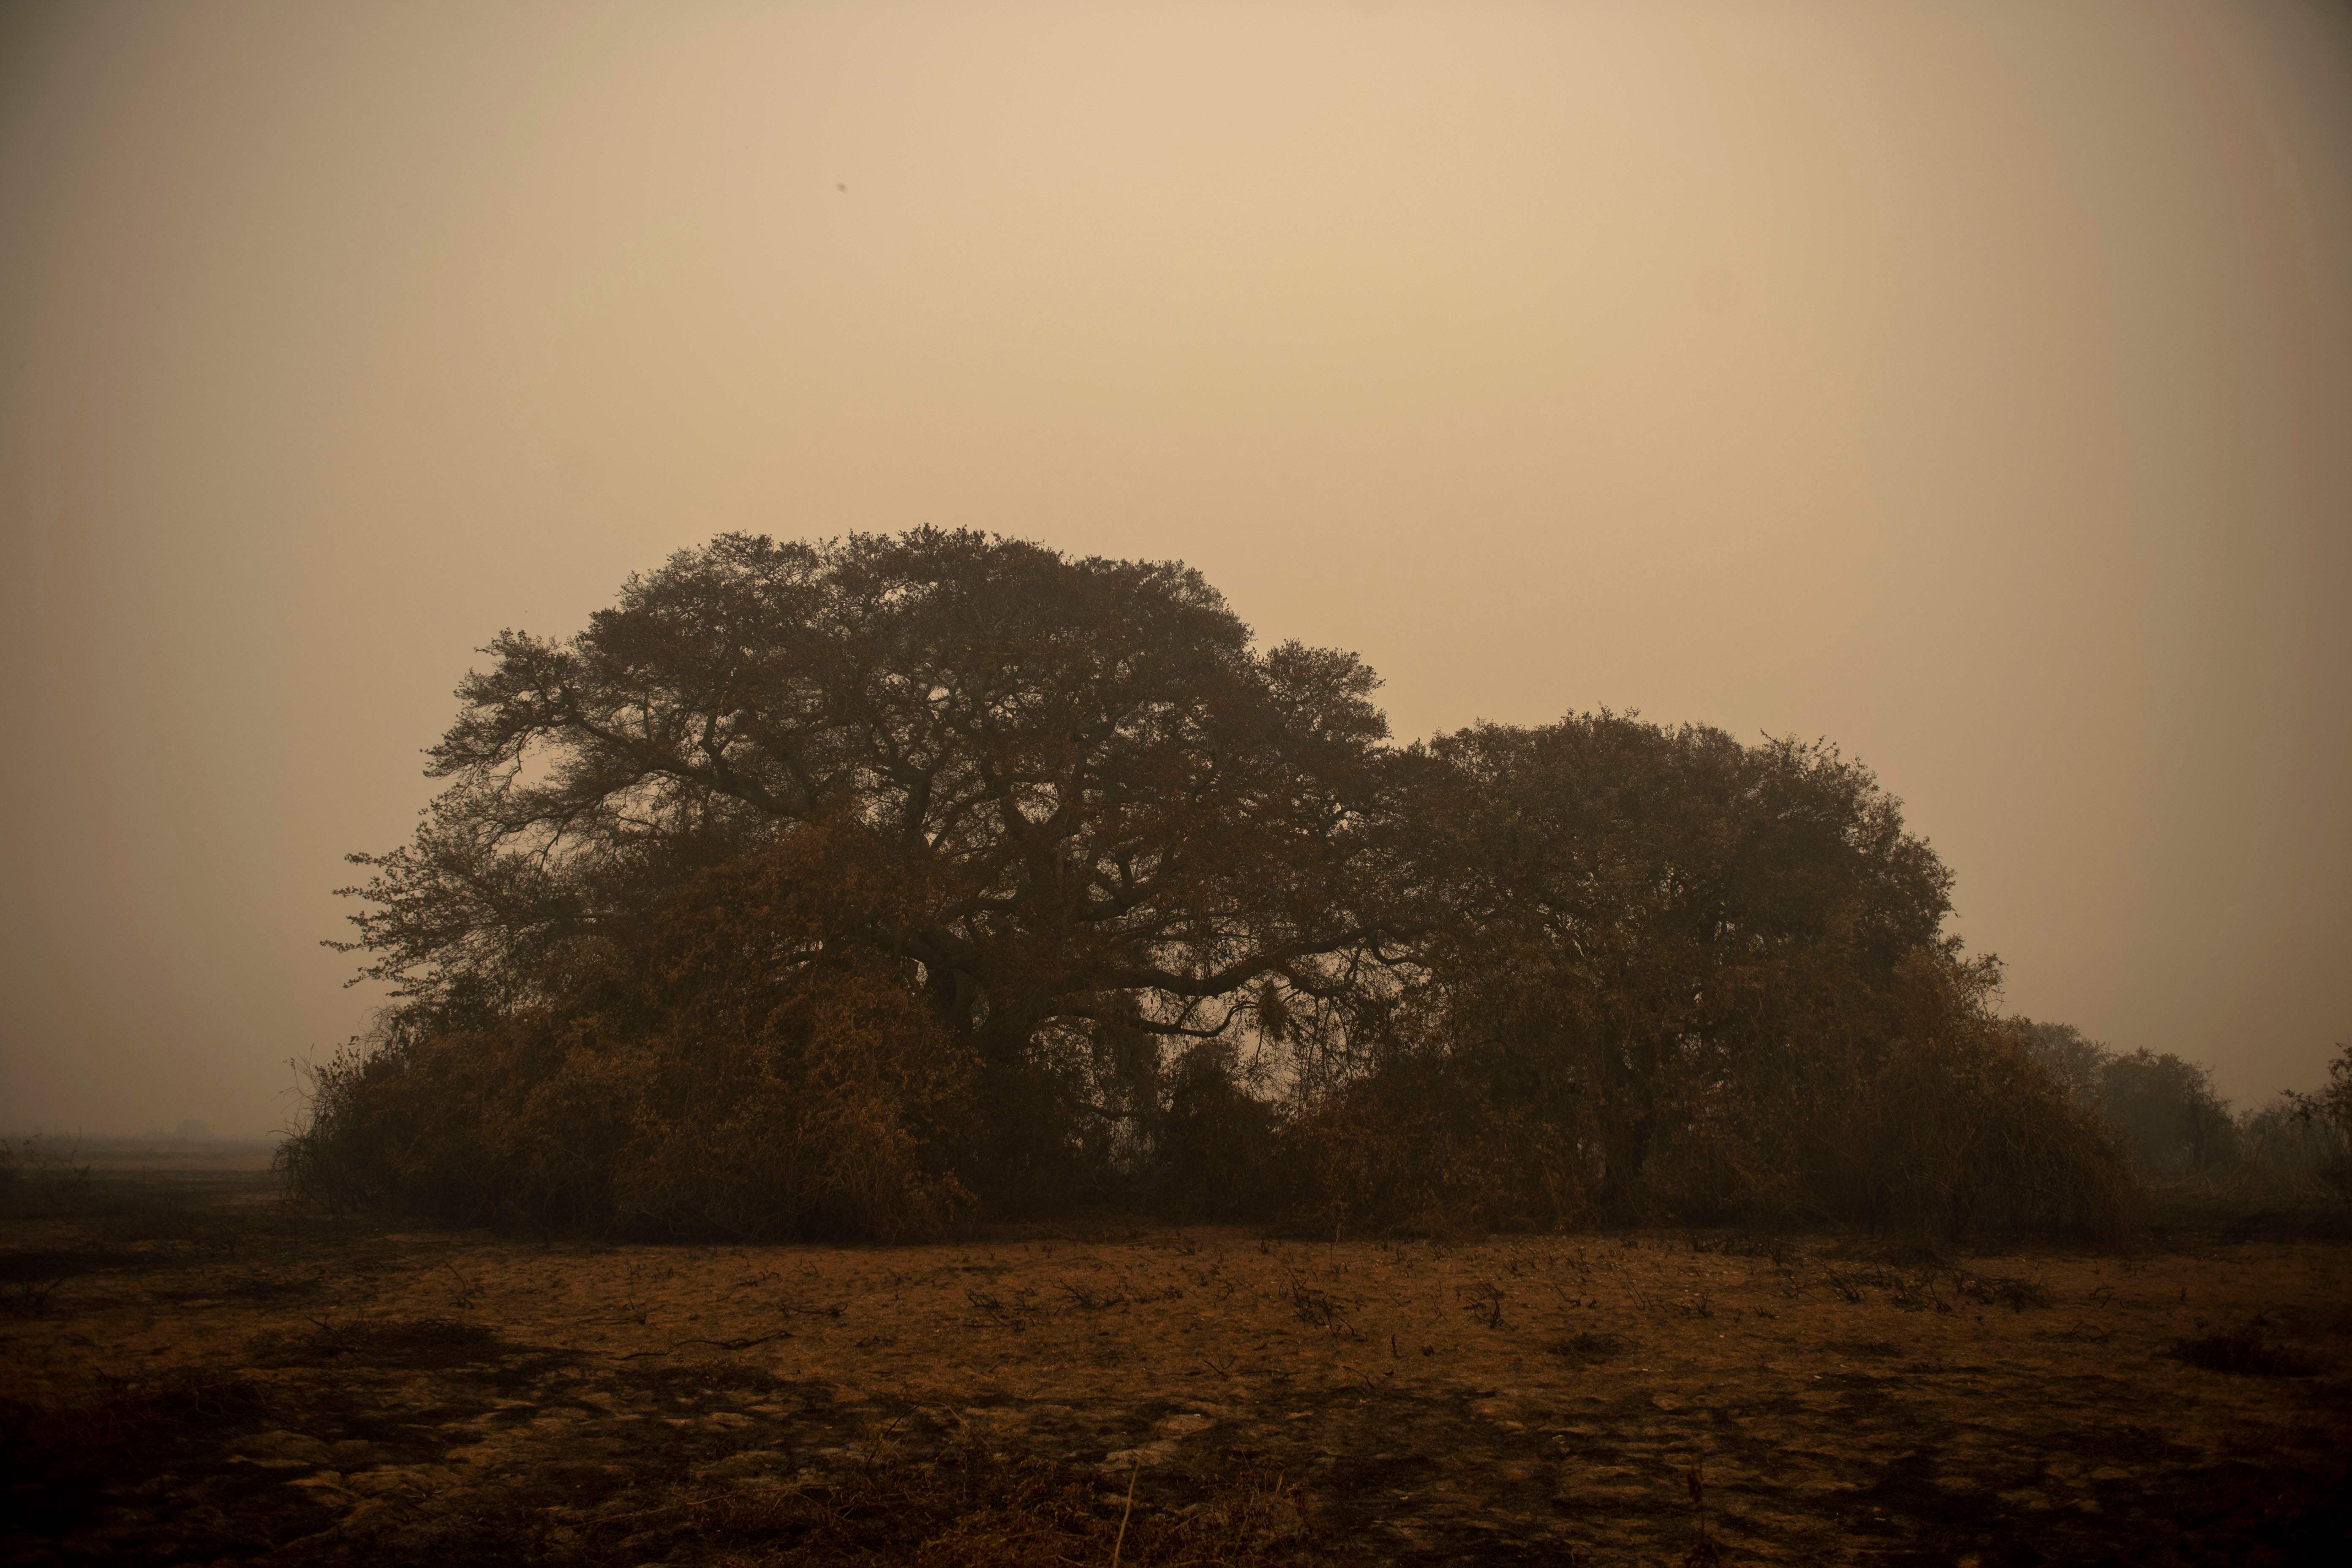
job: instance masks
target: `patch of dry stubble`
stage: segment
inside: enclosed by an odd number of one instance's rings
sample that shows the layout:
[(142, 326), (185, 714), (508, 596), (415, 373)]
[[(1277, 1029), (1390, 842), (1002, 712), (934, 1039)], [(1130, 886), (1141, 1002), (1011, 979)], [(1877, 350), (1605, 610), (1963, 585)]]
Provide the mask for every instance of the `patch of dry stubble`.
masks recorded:
[[(2297, 1561), (2340, 1531), (2352, 1247), (2274, 1242), (2141, 1257), (2047, 1252), (1990, 1259), (1895, 1261), (1823, 1243), (1675, 1234), (1311, 1246), (1229, 1230), (1008, 1233), (992, 1241), (918, 1247), (572, 1248), (443, 1235), (301, 1229), (257, 1211), (242, 1243), (109, 1237), (86, 1226), (14, 1226), (0, 1271), (51, 1277), (40, 1306), (0, 1323), (19, 1494), (12, 1558), (387, 1562), (486, 1554), (536, 1562), (1067, 1562), (1680, 1561), (1697, 1540), (1688, 1474), (1702, 1465), (1709, 1539), (1727, 1562)], [(2205, 1369), (2168, 1352), (2260, 1316), (2259, 1333), (2314, 1375), (2263, 1377)]]

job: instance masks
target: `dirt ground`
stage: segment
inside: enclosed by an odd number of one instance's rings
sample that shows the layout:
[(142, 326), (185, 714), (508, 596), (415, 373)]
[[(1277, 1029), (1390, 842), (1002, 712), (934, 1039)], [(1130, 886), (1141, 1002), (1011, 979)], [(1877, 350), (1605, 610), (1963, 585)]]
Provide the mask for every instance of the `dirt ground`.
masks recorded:
[(1705, 1233), (1313, 1243), (1232, 1229), (1073, 1227), (926, 1247), (588, 1247), (329, 1224), (250, 1186), (0, 1225), (0, 1561), (361, 1563), (2341, 1563), (2352, 1490), (2352, 1245), (2277, 1238), (2135, 1251), (1924, 1258), (1832, 1238)]

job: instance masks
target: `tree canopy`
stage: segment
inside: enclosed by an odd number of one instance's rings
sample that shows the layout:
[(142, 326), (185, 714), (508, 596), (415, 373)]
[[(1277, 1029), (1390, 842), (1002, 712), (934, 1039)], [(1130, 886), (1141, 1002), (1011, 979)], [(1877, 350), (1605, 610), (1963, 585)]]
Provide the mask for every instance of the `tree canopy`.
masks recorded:
[[(1402, 1034), (1411, 1063), (1386, 1086), (1372, 1080), (1337, 1099), (1324, 1194), (1336, 1203), (1398, 1188), (1420, 1204), (1544, 1226), (1675, 1212), (1690, 1217), (1770, 1214), (1951, 1227), (2054, 1185), (2073, 1184), (2095, 1208), (2110, 1175), (2052, 1084), (2000, 1045), (1990, 1006), (1999, 972), (1944, 932), (1952, 877), (1866, 770), (1823, 743), (1773, 740), (1749, 745), (1708, 726), (1665, 727), (1604, 711), (1534, 728), (1480, 725), (1436, 739), (1411, 798), (1412, 885), (1427, 906)], [(1941, 1114), (1917, 1116), (1921, 1095)]]
[(867, 938), (908, 963), (943, 1028), (973, 1045), (999, 1076), (1034, 1084), (1053, 1024), (1103, 1025), (1158, 1036), (1206, 1037), (1230, 1028), (1253, 981), (1325, 991), (1346, 959), (1393, 941), (1380, 847), (1390, 757), (1370, 671), (1353, 655), (1286, 642), (1262, 653), (1214, 589), (1181, 564), (1068, 559), (1034, 543), (921, 529), (815, 544), (728, 534), (624, 585), (619, 603), (568, 641), (503, 632), (458, 692), (463, 710), (431, 755), (431, 774), (450, 781), (410, 847), (355, 859), (373, 868), (356, 946), (422, 1015), (471, 1026), (559, 989), (583, 943), (629, 942), (689, 874), (822, 825), (858, 833), (920, 890), (911, 908)]
[[(682, 1230), (874, 1230), (940, 1223), (969, 1199), (997, 1212), (1153, 1192), (1197, 1208), (1324, 1206), (1401, 1222), (1447, 1206), (1480, 1223), (1763, 1211), (1959, 1226), (1979, 1206), (2023, 1214), (2053, 1181), (2104, 1192), (2103, 1144), (1988, 1011), (1997, 970), (1944, 934), (1952, 879), (1869, 773), (1827, 747), (1599, 714), (1391, 744), (1371, 671), (1352, 654), (1286, 642), (1263, 649), (1201, 574), (1178, 563), (1075, 559), (1023, 541), (927, 529), (809, 543), (730, 533), (637, 578), (568, 640), (502, 632), (430, 761), (444, 787), (409, 846), (369, 856), (353, 949), (396, 995), (381, 1041), (332, 1067), (297, 1165), (390, 1202), (496, 1170), (501, 1204)], [(761, 1181), (706, 1193), (690, 1154), (698, 1128)], [(840, 1184), (846, 1127), (897, 1163)]]
[[(1869, 774), (1823, 745), (1775, 741), (1751, 747), (1707, 726), (1669, 729), (1605, 713), (1531, 730), (1480, 726), (1438, 742), (1459, 807), (1427, 814), (1452, 831), (1431, 845), (1451, 919), (1434, 924), (1433, 959), (1449, 991), (1448, 1038), (1480, 1042), (1523, 1087), (1581, 1106), (1593, 1121), (1606, 1207), (1623, 1209), (1629, 1184), (1674, 1119), (1753, 1110), (1765, 1079), (1780, 1079), (1801, 1045), (1818, 1052), (1858, 1026), (1887, 1034), (1906, 963), (1948, 971), (1959, 950), (1941, 934), (1951, 878)], [(1738, 1085), (1737, 1106), (1708, 1106), (1711, 1091)]]
[(459, 689), (464, 711), (432, 753), (431, 775), (452, 780), (411, 847), (354, 859), (375, 868), (358, 945), (378, 954), (369, 972), (445, 1005), (530, 994), (551, 945), (640, 917), (644, 883), (721, 859), (788, 827), (845, 818), (870, 832), (936, 886), (929, 909), (893, 937), (956, 1026), (1004, 1039), (1055, 1016), (1097, 1016), (1110, 994), (1141, 993), (1166, 1003), (1133, 1021), (1171, 1034), (1196, 1027), (1198, 1002), (1381, 935), (1361, 905), (1386, 722), (1369, 700), (1375, 678), (1354, 656), (1287, 643), (1264, 654), (1198, 573), (1176, 565), (1066, 560), (1034, 544), (921, 531), (818, 546), (730, 534), (625, 585), (619, 605), (565, 643), (508, 631), (487, 649), (496, 662)]

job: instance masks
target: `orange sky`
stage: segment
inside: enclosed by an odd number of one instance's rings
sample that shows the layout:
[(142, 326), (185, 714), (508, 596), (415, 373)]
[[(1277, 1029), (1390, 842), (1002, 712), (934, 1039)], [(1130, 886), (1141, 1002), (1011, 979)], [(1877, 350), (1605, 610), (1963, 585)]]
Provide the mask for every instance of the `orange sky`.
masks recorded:
[(1494, 3), (261, 5), (15, 4), (0, 15), (0, 1130), (277, 1125), (294, 1055), (332, 1049), (366, 1015), (338, 955), (340, 853), (404, 839), (469, 651), (504, 626), (568, 633), (631, 572), (726, 528), (801, 536), (936, 522), (1198, 564), (1261, 632), (1359, 649), (1381, 673), (1401, 733), (1600, 707), (1834, 741), (1874, 767), (1958, 874), (1962, 933), (2007, 959), (2011, 1008), (2208, 1062), (2242, 1104), (2312, 1082), (2352, 1021), (2352, 21), (2340, 6), (2294, 4)]

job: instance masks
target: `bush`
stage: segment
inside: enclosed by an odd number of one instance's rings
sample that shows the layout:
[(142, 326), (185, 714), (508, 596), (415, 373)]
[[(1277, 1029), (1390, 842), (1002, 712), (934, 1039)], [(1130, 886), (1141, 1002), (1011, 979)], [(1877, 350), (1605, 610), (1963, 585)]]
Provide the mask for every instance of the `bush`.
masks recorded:
[(2285, 1097), (2310, 1145), (2329, 1151), (2316, 1173), (2340, 1194), (2352, 1195), (2352, 1043), (2340, 1043), (2330, 1064), (2328, 1083), (2315, 1095), (2290, 1094)]
[(1661, 1104), (1635, 1171), (1604, 1181), (1611, 1136), (1598, 1098), (1517, 1093), (1507, 1079), (1440, 1056), (1409, 1058), (1348, 1086), (1289, 1130), (1305, 1208), (1376, 1227), (1428, 1234), (1491, 1227), (1554, 1229), (1591, 1223), (1837, 1224), (1938, 1239), (2029, 1232), (2113, 1240), (2128, 1227), (2135, 1202), (2129, 1172), (2101, 1122), (2070, 1100), (2003, 1027), (1958, 1009), (1932, 1030), (1835, 1041), (1815, 1040), (1716, 1080), (1686, 1084)]
[(91, 1193), (89, 1166), (78, 1161), (79, 1149), (36, 1135), (20, 1139), (0, 1139), (0, 1214), (17, 1218), (43, 1218), (79, 1212), (87, 1207)]
[(1277, 1107), (1252, 1092), (1242, 1080), (1230, 1044), (1205, 1041), (1188, 1051), (1172, 1065), (1139, 1195), (1149, 1209), (1171, 1218), (1188, 1221), (1226, 1221), (1265, 1216), (1280, 1203), (1282, 1180), (1276, 1166)]
[(660, 1237), (898, 1237), (936, 1233), (970, 1205), (953, 1173), (953, 1144), (965, 1118), (972, 1064), (941, 1032), (898, 963), (868, 939), (905, 893), (859, 857), (857, 834), (838, 828), (794, 835), (765, 852), (705, 875), (637, 944), (575, 954), (564, 994), (474, 1029), (407, 1022), (317, 1072), (310, 1124), (284, 1145), (280, 1160), (297, 1193), (335, 1205), (392, 1208), (453, 1223)]
[(1834, 1125), (1820, 1130), (1823, 1151), (1853, 1152), (1813, 1189), (1824, 1216), (1954, 1239), (1986, 1234), (2045, 1233), (2112, 1242), (2128, 1230), (2137, 1198), (2129, 1168), (2103, 1124), (2071, 1102), (1999, 1024), (1958, 1011), (1938, 1031), (1901, 1037), (1890, 1044), (1875, 1072), (1856, 1075), (1851, 1110), (1838, 1118), (1853, 1131), (1843, 1138)]
[(2352, 1193), (2352, 1142), (2339, 1125), (2324, 1116), (2312, 1114), (2296, 1096), (2282, 1095), (2270, 1105), (2242, 1114), (2237, 1121), (2235, 1141), (2241, 1154), (2252, 1168), (2278, 1175), (2318, 1180), (2339, 1191)]
[(1589, 1145), (1576, 1137), (1576, 1130), (1512, 1103), (1493, 1082), (1445, 1054), (1433, 1052), (1401, 1058), (1339, 1090), (1284, 1129), (1286, 1164), (1294, 1210), (1300, 1220), (1319, 1229), (1349, 1225), (1406, 1234), (1454, 1236), (1487, 1228), (1564, 1229), (1598, 1216), (1591, 1194)]

